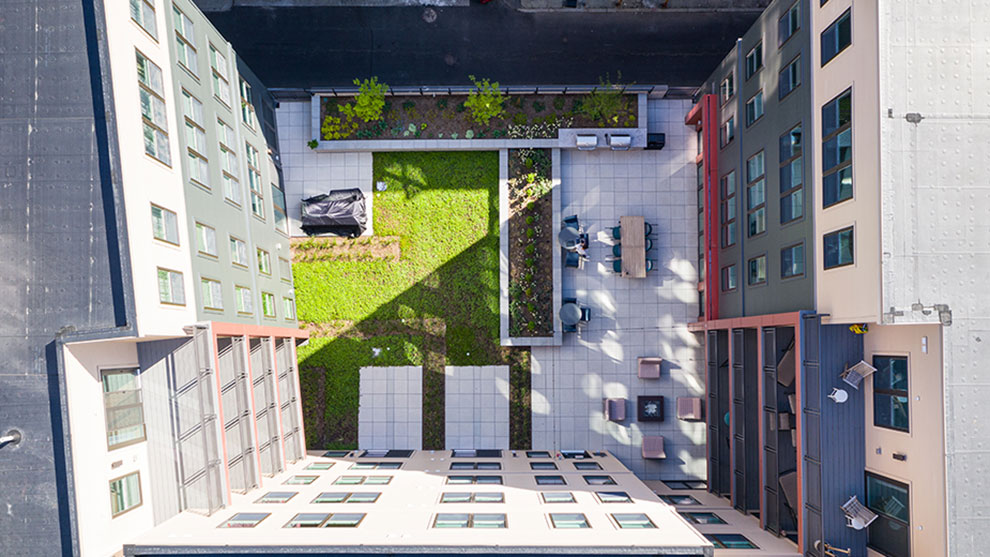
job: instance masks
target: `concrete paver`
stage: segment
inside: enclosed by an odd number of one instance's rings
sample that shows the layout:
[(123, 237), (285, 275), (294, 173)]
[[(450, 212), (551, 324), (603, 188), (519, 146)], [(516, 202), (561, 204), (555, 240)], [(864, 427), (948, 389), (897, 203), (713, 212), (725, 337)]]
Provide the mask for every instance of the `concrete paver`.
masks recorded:
[(418, 366), (396, 366), (392, 367), (361, 367), (360, 374), (359, 449), (422, 449), (422, 368)]

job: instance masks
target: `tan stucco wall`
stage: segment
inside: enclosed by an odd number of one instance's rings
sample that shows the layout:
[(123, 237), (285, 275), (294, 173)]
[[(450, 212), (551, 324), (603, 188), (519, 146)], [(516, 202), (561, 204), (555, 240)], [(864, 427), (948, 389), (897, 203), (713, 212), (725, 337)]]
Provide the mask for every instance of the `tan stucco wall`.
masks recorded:
[[(813, 155), (815, 194), (815, 261), (817, 277), (816, 292), (818, 311), (830, 315), (822, 320), (827, 323), (878, 322), (881, 314), (880, 265), (880, 179), (878, 9), (876, 2), (853, 2), (849, 0), (833, 0), (820, 7), (816, 1), (806, 4), (811, 11), (813, 88), (811, 141), (805, 143)], [(822, 172), (821, 107), (852, 86), (853, 198), (822, 210)], [(847, 9), (852, 5), (852, 44), (821, 69), (819, 35)], [(854, 264), (825, 271), (823, 263), (823, 234), (848, 227), (854, 226)]]
[[(909, 433), (873, 426), (873, 382), (867, 378), (862, 387), (866, 410), (866, 470), (909, 484), (910, 499), (911, 555), (935, 557), (946, 554), (945, 467), (942, 373), (942, 342), (941, 327), (937, 325), (889, 325), (872, 327), (864, 337), (864, 357), (869, 363), (875, 355), (908, 356)], [(908, 455), (904, 462), (892, 459), (894, 452)], [(923, 341), (927, 337), (927, 353), (923, 351)]]

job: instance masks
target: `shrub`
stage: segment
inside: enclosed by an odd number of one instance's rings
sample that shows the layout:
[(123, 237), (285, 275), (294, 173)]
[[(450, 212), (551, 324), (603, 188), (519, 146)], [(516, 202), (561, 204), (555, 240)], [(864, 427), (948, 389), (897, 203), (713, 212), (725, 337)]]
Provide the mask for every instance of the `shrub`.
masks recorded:
[(534, 101), (532, 105), (534, 110), (534, 111), (538, 113), (543, 111), (546, 107), (545, 103), (544, 103), (540, 101)]
[(529, 255), (533, 255), (535, 252), (535, 246), (531, 245), (527, 245), (525, 248), (525, 253)]
[(532, 225), (535, 221), (535, 217), (531, 216), (527, 216), (525, 220), (526, 224), (528, 225)]
[(316, 149), (318, 145), (318, 141), (317, 139), (313, 139), (309, 141), (308, 140), (307, 145), (312, 149)]
[(513, 123), (520, 126), (528, 124), (529, 120), (528, 116), (524, 113), (516, 113), (513, 117)]
[(523, 277), (526, 282), (530, 282), (533, 280), (534, 276), (532, 273), (528, 273)]
[(526, 306), (528, 311), (533, 312), (537, 311), (536, 310), (536, 305), (531, 302), (527, 302)]
[(599, 78), (600, 85), (586, 97), (581, 106), (580, 112), (592, 119), (598, 121), (601, 126), (618, 126), (624, 100), (621, 86), (610, 82), (608, 75), (604, 80)]
[(385, 93), (388, 88), (387, 84), (378, 82), (377, 77), (363, 80), (354, 79), (354, 84), (359, 86), (359, 92), (353, 105), (349, 103), (340, 107), (340, 112), (351, 118), (357, 117), (366, 122), (380, 120), (385, 103)]
[(321, 128), (322, 138), (329, 140), (343, 139), (348, 137), (355, 132), (358, 126), (349, 116), (346, 121), (337, 116), (327, 115), (324, 119)]
[(554, 97), (553, 104), (554, 109), (559, 111), (564, 109), (565, 105), (565, 100), (563, 96)]
[(523, 261), (527, 267), (531, 267), (535, 266), (535, 259), (531, 258), (527, 258)]
[(460, 113), (464, 112), (467, 108), (466, 104), (465, 102), (461, 102), (456, 106), (456, 110), (459, 114)]
[(498, 82), (491, 82), (486, 78), (480, 81), (476, 80), (474, 76), (468, 76), (474, 84), (476, 89), (470, 93), (469, 97), (465, 103), (466, 106), (471, 109), (473, 119), (478, 123), (482, 125), (488, 125), (491, 119), (501, 116), (504, 112), (503, 105), (505, 99), (504, 94), (500, 91)]
[(402, 103), (402, 109), (407, 112), (411, 112), (415, 107), (415, 102), (414, 102), (410, 100)]
[(527, 323), (527, 329), (530, 331), (535, 331), (536, 327), (536, 323), (531, 321)]
[(527, 297), (528, 295), (528, 297), (533, 295), (533, 290), (531, 287), (527, 287), (524, 292)]
[(446, 98), (442, 98), (437, 101), (437, 108), (441, 110), (445, 110), (447, 108), (448, 104), (448, 100)]

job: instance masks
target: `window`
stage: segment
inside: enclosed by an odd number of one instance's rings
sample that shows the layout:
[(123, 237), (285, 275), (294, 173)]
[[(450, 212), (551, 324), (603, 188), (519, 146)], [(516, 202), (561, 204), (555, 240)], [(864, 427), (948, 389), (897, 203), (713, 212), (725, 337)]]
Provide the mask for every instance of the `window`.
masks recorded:
[(238, 205), (242, 204), (242, 191), (239, 184), (237, 176), (238, 172), (238, 163), (235, 151), (231, 146), (235, 144), (234, 131), (224, 121), (217, 119), (217, 125), (220, 147), (221, 167), (225, 198), (230, 201)]
[(501, 458), (501, 450), (485, 450), (463, 449), (456, 449), (451, 451), (451, 458)]
[(288, 234), (288, 223), (285, 196), (284, 191), (275, 184), (271, 184), (271, 188), (274, 211), (274, 223), (276, 230), (280, 231), (285, 234)]
[(206, 156), (206, 134), (204, 129), (203, 108), (202, 102), (183, 89), (182, 97), (185, 126), (187, 154), (190, 178), (197, 184), (209, 188), (210, 186), (208, 160)]
[(157, 39), (155, 11), (154, 2), (146, 0), (130, 0), (130, 14), (132, 19), (141, 27), (154, 38)]
[(727, 524), (724, 520), (716, 514), (712, 512), (680, 512), (679, 514), (692, 524)]
[(707, 482), (704, 480), (661, 480), (670, 489), (678, 490), (707, 489)]
[(491, 492), (487, 493), (463, 493), (443, 492), (440, 503), (504, 503), (504, 494)]
[(696, 500), (693, 496), (687, 495), (660, 495), (659, 498), (665, 503), (676, 506), (693, 505), (700, 505), (700, 502)]
[(721, 178), (720, 187), (720, 194), (721, 198), (720, 207), (721, 237), (721, 243), (723, 248), (731, 246), (736, 243), (736, 188), (735, 171), (731, 171)]
[(492, 485), (502, 485), (502, 476), (461, 476), (453, 475), (447, 477), (446, 483), (453, 485), (469, 484)]
[(450, 466), (450, 470), (501, 470), (501, 464), (498, 462), (453, 462)]
[(823, 239), (824, 261), (824, 268), (828, 269), (854, 264), (854, 231), (852, 226), (844, 229), (826, 234)]
[(315, 504), (330, 503), (375, 503), (382, 493), (379, 492), (359, 492), (355, 493), (347, 492), (322, 492), (311, 502)]
[(822, 32), (821, 37), (821, 64), (823, 68), (827, 63), (851, 44), (851, 11), (847, 9), (838, 19)]
[(235, 286), (235, 299), (237, 312), (244, 314), (253, 314), (253, 304), (252, 293), (249, 288), (241, 286)]
[(139, 97), (143, 123), (143, 137), (145, 152), (166, 165), (171, 164), (167, 128), (167, 113), (164, 98), (164, 87), (161, 69), (147, 58), (140, 52), (136, 50), (136, 61), (139, 86)]
[(327, 470), (333, 467), (334, 463), (332, 462), (314, 462), (306, 466), (305, 470)]
[(551, 454), (547, 451), (526, 451), (527, 458), (552, 458)]
[(270, 513), (237, 513), (217, 527), (222, 528), (252, 528), (254, 527), (270, 515)]
[(574, 466), (576, 470), (602, 470), (601, 465), (596, 462), (590, 461), (592, 462), (575, 462)]
[(796, 245), (787, 247), (781, 250), (781, 278), (783, 279), (801, 276), (804, 274), (805, 265), (804, 256), (804, 248), (803, 244)]
[(252, 128), (256, 128), (256, 115), (253, 103), (252, 89), (249, 83), (241, 77), (239, 82), (240, 86), (241, 105), (242, 121), (248, 126)]
[(435, 518), (433, 528), (506, 528), (506, 515), (490, 513), (482, 514), (450, 513), (438, 513)]
[(255, 501), (255, 503), (275, 503), (279, 504), (287, 502), (295, 496), (298, 492), (268, 492)]
[(735, 264), (733, 264), (722, 268), (721, 285), (721, 289), (725, 292), (735, 290), (737, 287), (737, 269)]
[(566, 459), (589, 459), (593, 457), (586, 451), (582, 450), (561, 450), (560, 453), (561, 456)]
[(553, 462), (531, 462), (530, 466), (532, 470), (556, 470), (558, 469), (557, 465)]
[(220, 282), (216, 280), (205, 278), (201, 278), (201, 293), (203, 301), (204, 309), (223, 310), (222, 293), (222, 286)]
[(906, 432), (910, 431), (909, 422), (908, 361), (906, 357), (883, 356), (873, 356), (873, 365), (877, 370), (873, 376), (874, 425), (877, 426)]
[(351, 455), (351, 451), (345, 450), (331, 450), (325, 451), (322, 455), (323, 457), (332, 458), (345, 458)]
[(707, 539), (713, 543), (716, 549), (758, 549), (758, 547), (741, 534), (703, 534)]
[(280, 257), (278, 258), (279, 266), (279, 270), (280, 278), (285, 282), (291, 283), (292, 279), (291, 264), (289, 260), (285, 258)]
[(359, 470), (382, 469), (400, 469), (403, 463), (399, 462), (358, 462), (352, 464), (348, 469)]
[(846, 91), (822, 107), (823, 159), (823, 206), (828, 207), (853, 197), (853, 188), (851, 134), (852, 107), (851, 100), (851, 89)]
[(566, 485), (566, 481), (564, 480), (563, 476), (557, 475), (536, 475), (535, 480), (537, 485)]
[(270, 257), (269, 252), (260, 248), (256, 248), (256, 253), (258, 268), (259, 273), (266, 275), (271, 275), (270, 261)]
[(762, 255), (755, 258), (750, 259), (748, 263), (749, 267), (748, 284), (752, 286), (766, 283), (766, 255)]
[(625, 492), (604, 491), (602, 492), (596, 492), (596, 496), (601, 503), (628, 503), (632, 502), (630, 496)]
[(638, 513), (613, 513), (611, 516), (620, 529), (643, 529), (656, 528), (655, 524), (650, 520), (646, 514)]
[(350, 527), (357, 527), (366, 515), (363, 513), (335, 513), (331, 514), (323, 513), (299, 513), (282, 527), (287, 528)]
[(160, 302), (167, 304), (178, 305), (185, 305), (184, 293), (183, 274), (180, 272), (162, 268), (158, 268), (157, 271)]
[(152, 205), (151, 210), (154, 238), (175, 245), (179, 245), (177, 217), (176, 213), (158, 206)]
[(296, 316), (294, 300), (291, 298), (283, 297), (283, 313), (286, 320), (295, 320)]
[(720, 135), (720, 143), (721, 147), (725, 147), (730, 142), (734, 139), (734, 117), (730, 116), (721, 126)]
[(734, 75), (731, 71), (723, 80), (720, 85), (720, 96), (723, 104), (729, 100), (734, 94)]
[(803, 216), (803, 173), (801, 139), (801, 125), (799, 124), (780, 137), (780, 162), (780, 223), (784, 224), (798, 219)]
[(329, 528), (340, 527), (357, 527), (366, 515), (365, 513), (333, 513), (324, 524), (323, 527)]
[(764, 113), (763, 92), (761, 91), (757, 93), (747, 101), (745, 106), (746, 122), (747, 127), (749, 127), (762, 117)]
[(800, 57), (797, 57), (779, 73), (779, 83), (778, 90), (779, 100), (784, 98), (800, 85), (801, 81), (800, 70)]
[(103, 389), (108, 448), (110, 450), (142, 441), (146, 439), (143, 415), (143, 408), (139, 369), (135, 368), (105, 370), (101, 371), (101, 380)]
[(763, 67), (763, 53), (762, 40), (748, 52), (745, 59), (745, 79), (747, 80)]
[(541, 495), (543, 502), (547, 504), (566, 503), (572, 503), (576, 502), (574, 495), (570, 492), (543, 492)]
[(245, 242), (235, 237), (231, 236), (229, 241), (231, 260), (235, 265), (239, 265), (244, 267), (248, 267), (247, 245)]
[(392, 476), (339, 476), (333, 483), (336, 485), (386, 485), (390, 483)]
[(199, 74), (197, 52), (195, 46), (195, 31), (193, 23), (185, 14), (180, 11), (177, 7), (173, 6), (173, 23), (175, 30), (176, 37), (177, 57), (178, 62), (195, 76)]
[(588, 485), (616, 485), (615, 480), (611, 476), (605, 475), (587, 475), (582, 476)]
[(258, 150), (248, 143), (245, 143), (248, 172), (249, 184), (251, 192), (251, 207), (253, 214), (259, 218), (264, 219), (265, 215), (263, 200), (262, 184), (262, 176), (260, 170)]
[(308, 485), (314, 482), (319, 476), (315, 475), (294, 475), (285, 480), (282, 484), (289, 485)]
[(867, 546), (884, 554), (901, 557), (910, 555), (910, 510), (909, 487), (904, 484), (867, 472), (866, 477), (866, 506), (878, 515), (868, 528)]
[(762, 233), (766, 231), (765, 181), (764, 151), (761, 151), (747, 160), (747, 235), (751, 237)]
[(795, 2), (785, 15), (778, 20), (778, 45), (783, 45), (796, 31), (800, 29), (800, 2)]
[(216, 239), (216, 233), (215, 229), (207, 225), (198, 222), (195, 224), (197, 239), (197, 249), (199, 253), (215, 257), (217, 256)]
[(578, 529), (591, 528), (584, 514), (578, 513), (550, 513), (550, 519), (554, 528), (561, 529)]
[(230, 87), (228, 77), (228, 72), (227, 61), (224, 55), (219, 52), (211, 43), (209, 47), (210, 56), (213, 93), (220, 100), (229, 107), (230, 105)]

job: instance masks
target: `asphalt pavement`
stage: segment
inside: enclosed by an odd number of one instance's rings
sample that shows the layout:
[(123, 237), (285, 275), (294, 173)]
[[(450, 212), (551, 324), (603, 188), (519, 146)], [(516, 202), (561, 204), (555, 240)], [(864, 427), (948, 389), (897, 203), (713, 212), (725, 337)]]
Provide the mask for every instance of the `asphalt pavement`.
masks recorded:
[(391, 85), (468, 85), (468, 75), (490, 78), (506, 85), (593, 84), (606, 74), (625, 83), (695, 86), (703, 82), (736, 41), (757, 18), (760, 10), (706, 11), (647, 11), (602, 13), (520, 12), (507, 0), (495, 0), (487, 4), (473, 3), (468, 7), (244, 7), (235, 5), (225, 10), (207, 12), (207, 16), (269, 88), (306, 88), (350, 85), (353, 79), (374, 76)]

